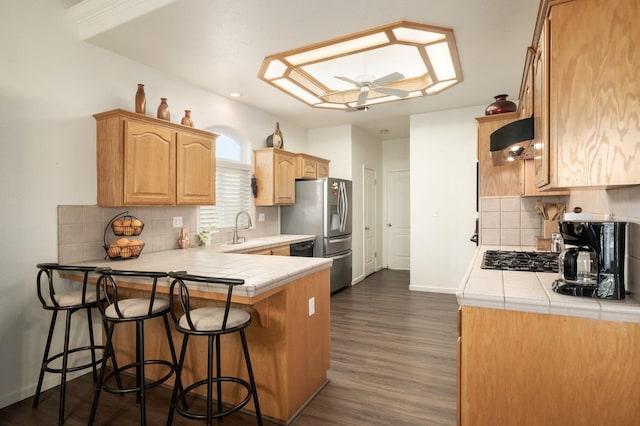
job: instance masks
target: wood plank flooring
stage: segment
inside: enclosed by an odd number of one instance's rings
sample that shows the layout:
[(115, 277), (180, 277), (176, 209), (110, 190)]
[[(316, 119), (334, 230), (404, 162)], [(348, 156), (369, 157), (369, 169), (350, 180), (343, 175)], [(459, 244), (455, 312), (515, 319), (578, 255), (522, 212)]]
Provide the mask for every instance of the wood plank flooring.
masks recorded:
[[(417, 425), (454, 425), (456, 418), (456, 361), (455, 356), (457, 305), (454, 295), (408, 291), (409, 272), (383, 270), (372, 275), (357, 285), (332, 296), (331, 367), (328, 373), (330, 382), (299, 415), (292, 424), (296, 426)], [(41, 394), (40, 406), (33, 410), (31, 398), (0, 410), (0, 425), (53, 425), (57, 423), (58, 387)], [(139, 425), (138, 409), (133, 394), (121, 397), (102, 392), (96, 425)], [(86, 425), (93, 394), (92, 375), (88, 374), (67, 383), (66, 426)], [(165, 425), (170, 391), (164, 388), (154, 388), (147, 393), (147, 417), (149, 425)], [(256, 425), (254, 417), (240, 413), (224, 419), (224, 425)], [(203, 424), (176, 416), (174, 425)], [(265, 426), (271, 426), (277, 423), (265, 421)]]

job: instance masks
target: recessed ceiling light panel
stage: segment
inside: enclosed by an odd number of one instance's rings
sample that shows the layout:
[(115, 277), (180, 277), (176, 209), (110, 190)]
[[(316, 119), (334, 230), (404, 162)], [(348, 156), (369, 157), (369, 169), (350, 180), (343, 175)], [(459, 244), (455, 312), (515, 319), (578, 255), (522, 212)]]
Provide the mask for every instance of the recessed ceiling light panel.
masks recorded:
[(402, 21), (266, 57), (263, 62), (258, 75), (263, 80), (311, 106), (332, 109), (351, 109), (369, 105), (434, 94), (462, 81), (462, 75), (452, 30), (413, 22)]

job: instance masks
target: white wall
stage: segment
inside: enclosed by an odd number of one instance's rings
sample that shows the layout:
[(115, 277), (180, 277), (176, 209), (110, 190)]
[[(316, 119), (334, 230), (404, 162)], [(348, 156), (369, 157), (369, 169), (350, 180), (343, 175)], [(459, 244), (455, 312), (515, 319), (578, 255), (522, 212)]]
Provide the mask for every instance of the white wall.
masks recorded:
[(352, 234), (354, 250), (353, 255), (353, 270), (354, 284), (365, 278), (364, 271), (365, 253), (364, 230), (364, 167), (376, 171), (376, 201), (375, 223), (376, 235), (376, 251), (379, 255), (375, 260), (376, 271), (382, 267), (382, 186), (381, 182), (382, 168), (382, 142), (374, 139), (362, 130), (354, 127), (352, 132), (353, 154), (352, 162), (353, 190), (353, 229)]
[(345, 125), (326, 128), (314, 129), (309, 130), (307, 138), (308, 142), (307, 153), (330, 160), (330, 177), (352, 180), (352, 159), (353, 155), (352, 140), (352, 130), (350, 125)]
[[(0, 284), (0, 334), (3, 348), (0, 353), (0, 408), (33, 395), (50, 317), (37, 302), (34, 284), (37, 263), (57, 261), (57, 205), (90, 205), (96, 203), (95, 124), (92, 114), (116, 108), (133, 110), (137, 83), (144, 83), (147, 95), (147, 114), (154, 115), (160, 97), (167, 97), (173, 122), (179, 122), (184, 109), (192, 109), (195, 126), (199, 128), (222, 125), (234, 128), (257, 147), (265, 146), (265, 137), (273, 132), (276, 120), (280, 122), (286, 149), (305, 152), (307, 135), (306, 130), (263, 112), (203, 90), (79, 40), (68, 18), (62, 1), (23, 0), (15, 2), (2, 2), (0, 37), (0, 135), (2, 139), (0, 199), (5, 203), (0, 213), (2, 228), (0, 266), (3, 275)], [(48, 375), (47, 387), (58, 384), (59, 377)]]
[(454, 293), (460, 282), (476, 247), (469, 241), (474, 229), (476, 214), (475, 202), (476, 156), (476, 128), (474, 117), (483, 114), (483, 105), (411, 116), (410, 135), (411, 256), (410, 266), (411, 270), (410, 289)]

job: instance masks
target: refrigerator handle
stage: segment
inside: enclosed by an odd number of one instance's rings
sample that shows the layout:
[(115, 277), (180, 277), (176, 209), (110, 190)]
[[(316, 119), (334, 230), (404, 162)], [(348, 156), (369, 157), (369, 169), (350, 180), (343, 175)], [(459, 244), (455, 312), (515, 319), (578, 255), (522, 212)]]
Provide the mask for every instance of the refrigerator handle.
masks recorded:
[(340, 238), (330, 238), (328, 239), (329, 243), (339, 243), (351, 240), (353, 238), (350, 236), (346, 236), (348, 237)]
[(342, 183), (341, 180), (338, 184), (337, 205), (338, 214), (339, 220), (339, 232), (342, 232), (343, 212), (344, 210), (342, 194)]
[(346, 185), (344, 181), (342, 181), (340, 187), (340, 196), (342, 200), (342, 207), (341, 224), (340, 228), (341, 232), (344, 232), (346, 228), (346, 223), (348, 211), (348, 200), (346, 192)]
[(328, 258), (336, 260), (339, 259), (345, 258), (352, 255), (352, 253), (350, 252), (337, 256), (329, 256)]

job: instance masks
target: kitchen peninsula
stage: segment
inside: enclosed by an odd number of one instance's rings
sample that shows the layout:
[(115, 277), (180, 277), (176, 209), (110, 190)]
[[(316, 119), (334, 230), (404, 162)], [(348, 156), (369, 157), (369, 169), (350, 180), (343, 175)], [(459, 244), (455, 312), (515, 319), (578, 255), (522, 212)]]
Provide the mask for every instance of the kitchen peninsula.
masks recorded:
[(552, 291), (551, 284), (558, 274), (480, 269), (485, 250), (529, 250), (533, 248), (480, 246), (457, 292), (459, 306), (458, 373), (458, 425), (531, 425), (608, 424), (627, 425), (636, 424), (640, 418), (640, 406), (633, 398), (640, 385), (640, 364), (637, 353), (640, 342), (640, 302), (630, 297), (617, 301), (560, 295)]
[[(234, 288), (233, 302), (251, 312), (253, 321), (246, 333), (263, 415), (283, 423), (287, 424), (326, 383), (330, 359), (330, 293), (329, 282), (331, 259), (304, 257), (272, 256), (231, 253), (223, 251), (256, 249), (280, 243), (276, 240), (241, 244), (144, 253), (139, 258), (125, 261), (110, 261), (88, 262), (95, 266), (144, 271), (157, 270), (163, 271), (184, 270), (191, 274), (245, 279), (245, 284)], [(144, 346), (149, 358), (168, 358), (168, 347), (161, 337), (163, 332), (162, 321), (152, 320), (146, 328), (148, 340)], [(197, 307), (219, 304), (225, 300), (226, 290), (190, 283), (191, 303)], [(118, 362), (123, 364), (134, 359), (134, 328), (116, 330), (115, 341)], [(193, 378), (206, 376), (206, 363), (196, 358), (186, 359), (183, 379), (188, 384)], [(246, 378), (245, 369), (236, 357), (223, 357), (223, 370), (228, 374)], [(124, 283), (127, 296), (145, 295), (149, 285), (138, 282)], [(240, 343), (232, 336), (222, 336), (223, 351), (242, 351)], [(206, 355), (206, 341), (191, 339), (189, 343), (196, 350), (189, 352)], [(169, 279), (160, 282), (159, 293), (169, 293)], [(178, 348), (182, 337), (175, 330), (172, 337)], [(241, 395), (231, 395), (231, 401)], [(151, 369), (151, 374), (161, 374)]]

